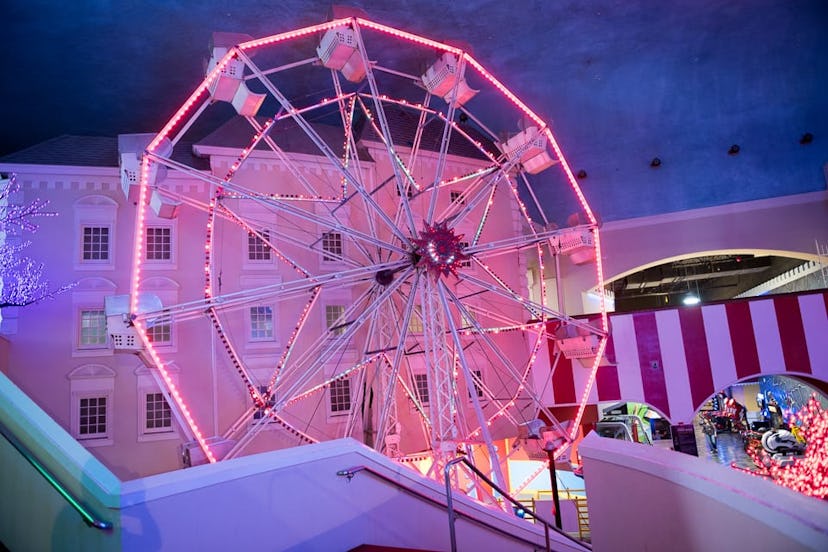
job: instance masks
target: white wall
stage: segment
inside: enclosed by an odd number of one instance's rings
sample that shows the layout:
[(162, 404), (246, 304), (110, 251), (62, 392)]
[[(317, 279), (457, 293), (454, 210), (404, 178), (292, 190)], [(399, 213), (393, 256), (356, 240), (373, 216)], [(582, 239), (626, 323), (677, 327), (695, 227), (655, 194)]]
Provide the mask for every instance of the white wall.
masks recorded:
[[(424, 479), (352, 440), (342, 440), (240, 458), (213, 465), (149, 477), (124, 484), (122, 517), (125, 550), (144, 550), (158, 547), (171, 550), (213, 550), (257, 548), (312, 551), (348, 550), (361, 544), (370, 544), (432, 550), (448, 550), (450, 546), (448, 521), (445, 509), (431, 504), (401, 489), (406, 487), (445, 503), (444, 488), (439, 483)], [(456, 523), (458, 550), (532, 550), (543, 545), (543, 532), (538, 528), (511, 515), (489, 509), (466, 499), (458, 498), (454, 504), (461, 514)], [(400, 483), (397, 487), (366, 472), (359, 472), (351, 480), (337, 475), (337, 471), (365, 464)], [(552, 545), (555, 550), (576, 550), (580, 548), (563, 540)], [(499, 528), (503, 533), (484, 529), (472, 522), (473, 517)], [(518, 538), (531, 540), (533, 545), (521, 542)]]
[[(610, 222), (603, 225), (600, 230), (605, 280), (613, 280), (652, 264), (658, 264), (672, 258), (720, 252), (740, 252), (755, 251), (812, 260), (816, 259), (815, 239), (824, 244), (828, 237), (828, 192), (822, 191), (768, 199)], [(572, 294), (592, 287), (594, 280), (593, 267), (589, 265), (578, 266), (567, 262), (563, 268), (563, 275), (568, 281), (566, 302), (569, 307), (581, 306), (581, 296)]]
[(697, 457), (649, 446), (602, 438), (591, 432), (580, 444), (579, 451), (583, 460), (593, 547), (597, 550), (654, 550), (691, 551), (712, 550), (828, 550), (828, 502), (802, 495), (773, 483)]

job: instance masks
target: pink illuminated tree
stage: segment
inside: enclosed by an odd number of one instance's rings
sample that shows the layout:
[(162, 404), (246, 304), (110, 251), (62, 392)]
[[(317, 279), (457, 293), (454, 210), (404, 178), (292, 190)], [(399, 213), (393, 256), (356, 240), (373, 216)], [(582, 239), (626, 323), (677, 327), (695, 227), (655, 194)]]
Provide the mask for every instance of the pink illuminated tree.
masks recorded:
[(780, 461), (773, 458), (761, 449), (749, 451), (749, 454), (759, 468), (751, 473), (768, 477), (778, 484), (792, 489), (806, 495), (828, 500), (828, 412), (813, 395), (806, 404), (787, 421), (790, 428), (795, 428), (807, 444), (804, 455), (789, 462)]
[(56, 216), (56, 213), (44, 211), (49, 201), (38, 199), (18, 205), (14, 203), (15, 195), (20, 189), (13, 174), (9, 176), (0, 175), (0, 308), (26, 306), (57, 295), (71, 288), (74, 284), (53, 286), (44, 277), (44, 265), (23, 254), (31, 242), (23, 241), (15, 244), (15, 239), (25, 233), (34, 233), (38, 228), (35, 218)]

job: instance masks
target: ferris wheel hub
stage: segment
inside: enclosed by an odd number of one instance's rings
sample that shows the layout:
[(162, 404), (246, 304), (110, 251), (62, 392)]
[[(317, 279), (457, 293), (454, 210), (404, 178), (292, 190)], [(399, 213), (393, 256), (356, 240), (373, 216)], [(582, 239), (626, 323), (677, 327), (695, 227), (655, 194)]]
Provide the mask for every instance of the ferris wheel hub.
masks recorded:
[(415, 247), (412, 257), (414, 265), (436, 278), (440, 276), (457, 275), (458, 270), (469, 257), (463, 251), (465, 246), (462, 242), (463, 234), (456, 234), (454, 229), (448, 227), (447, 223), (443, 222), (432, 225), (425, 223), (423, 229), (413, 241)]

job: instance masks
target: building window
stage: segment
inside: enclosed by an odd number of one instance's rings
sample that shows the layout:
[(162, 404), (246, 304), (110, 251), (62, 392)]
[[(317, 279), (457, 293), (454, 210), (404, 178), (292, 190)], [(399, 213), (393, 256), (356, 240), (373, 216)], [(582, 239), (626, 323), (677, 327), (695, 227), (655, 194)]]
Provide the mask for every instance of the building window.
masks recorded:
[(249, 261), (271, 261), (271, 249), (264, 240), (269, 240), (269, 230), (262, 230), (259, 232), (262, 237), (251, 232), (248, 233), (247, 256)]
[(74, 204), (74, 233), (73, 237), (74, 247), (73, 255), (74, 265), (77, 270), (113, 270), (115, 257), (117, 253), (116, 241), (117, 227), (116, 221), (117, 217), (118, 203), (110, 197), (99, 195), (88, 195), (80, 198)]
[(146, 228), (146, 241), (145, 245), (146, 251), (146, 260), (151, 261), (170, 261), (172, 258), (172, 229), (169, 227), (153, 227), (151, 226)]
[(172, 412), (169, 404), (163, 394), (159, 392), (151, 392), (145, 394), (144, 433), (161, 433), (172, 432)]
[(250, 338), (255, 341), (270, 340), (274, 338), (273, 315), (273, 309), (269, 306), (255, 306), (249, 308), (250, 318)]
[(82, 238), (82, 259), (85, 261), (108, 261), (110, 257), (109, 253), (110, 241), (110, 228), (105, 226), (84, 226)]
[(342, 259), (343, 251), (342, 237), (340, 233), (336, 232), (327, 232), (322, 234), (322, 247), (324, 252), (322, 260), (328, 262), (338, 261)]
[(345, 378), (331, 382), (329, 387), (330, 401), (330, 413), (333, 415), (340, 415), (347, 414), (351, 408), (351, 398), (350, 379)]
[(336, 336), (341, 335), (345, 332), (346, 328), (345, 322), (342, 318), (345, 312), (345, 305), (325, 305), (326, 328), (331, 332), (331, 334)]
[(466, 204), (465, 203), (465, 199), (462, 193), (463, 192), (455, 191), (450, 191), (450, 199), (451, 203), (456, 203), (462, 205)]
[(146, 329), (146, 334), (150, 342), (157, 345), (169, 344), (171, 341), (171, 323), (160, 323)]
[(105, 313), (104, 309), (85, 309), (80, 311), (80, 319), (79, 348), (88, 349), (105, 348), (108, 343), (108, 338)]
[[(459, 266), (462, 267), (467, 268), (472, 266), (472, 264), (471, 259), (467, 257), (460, 261)], [(459, 244), (462, 250), (465, 251), (465, 249), (469, 247), (469, 242), (459, 242)]]
[(78, 405), (79, 410), (78, 415), (78, 428), (77, 432), (80, 440), (93, 439), (103, 439), (108, 438), (107, 407), (108, 400), (106, 396), (96, 396), (80, 398)]
[(152, 326), (146, 328), (146, 334), (149, 341), (155, 345), (170, 345), (172, 342), (172, 325), (170, 321), (157, 322)]
[[(253, 416), (253, 420), (259, 420), (267, 416), (269, 416), (264, 413), (266, 408), (273, 408), (275, 404), (275, 396), (271, 395), (271, 397), (267, 400), (265, 408), (261, 408), (255, 410)], [(265, 396), (267, 392), (267, 386), (257, 386), (259, 393), (263, 396)], [(268, 423), (272, 423), (276, 420), (271, 418)]]
[(72, 370), (68, 375), (71, 396), (70, 411), (70, 425), (73, 437), (88, 447), (104, 446), (113, 444), (112, 436), (113, 418), (115, 411), (113, 401), (115, 372), (107, 366), (99, 364), (86, 364)]
[(429, 402), (428, 377), (427, 374), (414, 374), (414, 378), (415, 390), (420, 401), (421, 405), (427, 405)]
[(421, 311), (421, 307), (417, 306), (414, 306), (409, 320), (408, 329), (409, 334), (410, 333), (420, 334), (424, 331)]
[(473, 373), (472, 385), (475, 392), (478, 398), (483, 398), (483, 390), (481, 386), (478, 382), (482, 382), (482, 370), (471, 370), (472, 375)]

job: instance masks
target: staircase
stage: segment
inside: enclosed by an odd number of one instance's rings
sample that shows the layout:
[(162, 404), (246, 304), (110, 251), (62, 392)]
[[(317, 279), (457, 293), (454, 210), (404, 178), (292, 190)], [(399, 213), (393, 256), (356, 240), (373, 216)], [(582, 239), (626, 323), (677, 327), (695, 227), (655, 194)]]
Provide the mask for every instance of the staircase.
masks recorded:
[(576, 497), (574, 500), (577, 508), (578, 528), (579, 539), (585, 542), (590, 542), (590, 538), (589, 517), (587, 505), (587, 499), (585, 498)]

